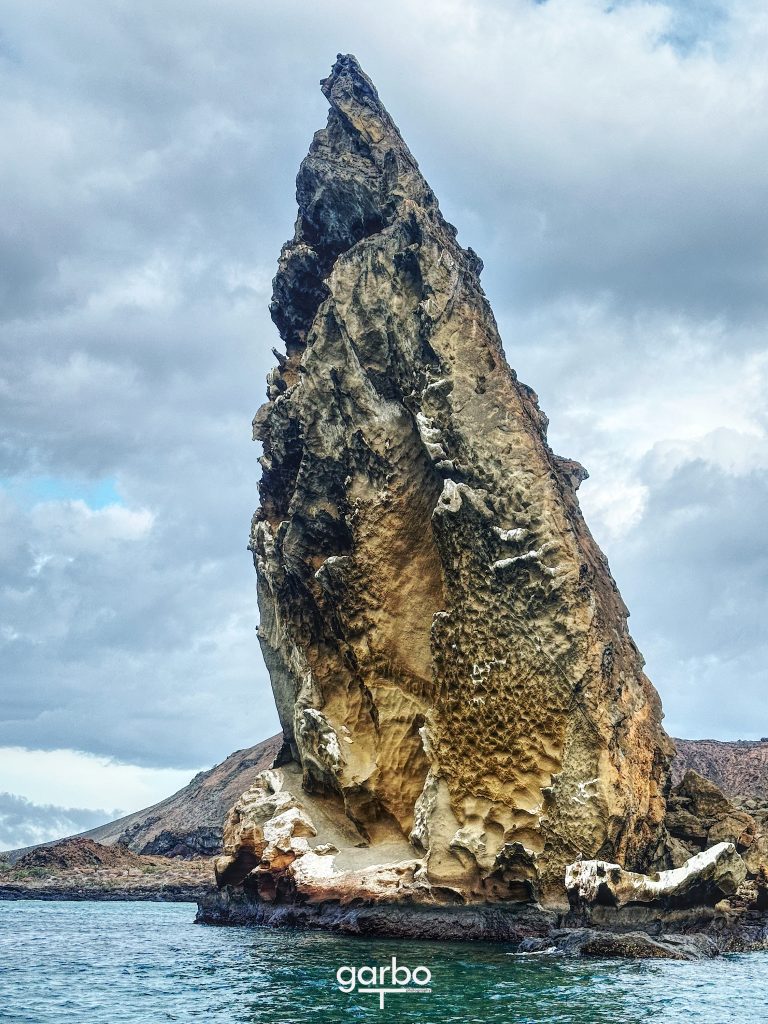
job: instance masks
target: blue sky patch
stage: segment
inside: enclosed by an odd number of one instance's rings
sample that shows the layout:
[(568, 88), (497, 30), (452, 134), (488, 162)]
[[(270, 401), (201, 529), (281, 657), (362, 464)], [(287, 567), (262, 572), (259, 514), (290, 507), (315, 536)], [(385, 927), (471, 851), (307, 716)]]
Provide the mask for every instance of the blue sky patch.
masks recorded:
[(109, 477), (98, 480), (86, 480), (67, 477), (43, 476), (5, 478), (2, 482), (2, 488), (27, 505), (47, 501), (83, 500), (91, 509), (99, 509), (111, 505), (122, 503), (115, 477)]

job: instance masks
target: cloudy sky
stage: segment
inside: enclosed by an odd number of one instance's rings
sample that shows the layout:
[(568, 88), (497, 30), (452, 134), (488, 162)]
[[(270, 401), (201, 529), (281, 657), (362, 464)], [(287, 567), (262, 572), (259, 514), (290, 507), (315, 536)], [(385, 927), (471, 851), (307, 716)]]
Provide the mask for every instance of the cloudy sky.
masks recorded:
[(582, 461), (591, 473), (579, 496), (632, 612), (631, 627), (665, 704), (669, 732), (688, 737), (750, 738), (768, 735), (766, 607), (768, 207), (765, 176), (768, 163), (768, 13), (762, 0), (634, 2), (583, 0), (389, 0), (387, 4), (294, 0), (8, 0), (0, 33), (0, 264), (2, 436), (0, 440), (0, 792), (0, 848), (64, 834), (160, 799), (233, 750), (276, 732), (277, 721), (256, 639), (255, 579), (246, 544), (259, 471), (249, 429), (278, 338), (266, 310), (280, 243), (293, 232), (295, 171), (327, 109), (318, 85), (338, 51), (354, 52), (375, 82), (463, 242), (478, 250), (510, 362), (541, 397), (555, 451)]

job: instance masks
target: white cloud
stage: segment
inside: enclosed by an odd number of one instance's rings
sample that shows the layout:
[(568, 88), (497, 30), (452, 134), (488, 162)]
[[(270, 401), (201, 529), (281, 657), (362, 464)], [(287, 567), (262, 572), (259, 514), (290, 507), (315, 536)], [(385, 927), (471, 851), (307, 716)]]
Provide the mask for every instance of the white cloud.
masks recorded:
[[(148, 509), (129, 509), (117, 503), (93, 510), (82, 500), (40, 502), (29, 513), (31, 527), (38, 535), (47, 537), (59, 553), (94, 551), (103, 551), (106, 545), (145, 539), (151, 531), (154, 521), (154, 514)], [(43, 556), (48, 562), (55, 556)], [(40, 556), (36, 556), (35, 566), (39, 564)]]
[(37, 750), (18, 747), (0, 747), (0, 791), (10, 792), (36, 803), (95, 810), (107, 809), (115, 817), (149, 806), (163, 799), (187, 784), (200, 767), (192, 765), (189, 769), (158, 769), (123, 763), (73, 750)]
[(62, 807), (49, 804), (37, 804), (19, 796), (0, 791), (0, 850), (12, 850), (79, 833), (110, 820), (110, 813), (100, 809), (93, 810), (81, 808)]

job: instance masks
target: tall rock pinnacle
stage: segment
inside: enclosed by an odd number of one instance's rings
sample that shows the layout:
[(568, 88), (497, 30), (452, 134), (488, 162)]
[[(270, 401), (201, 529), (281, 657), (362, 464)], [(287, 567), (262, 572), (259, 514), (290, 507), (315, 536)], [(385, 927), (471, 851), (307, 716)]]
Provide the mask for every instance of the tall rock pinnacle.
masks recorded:
[(296, 233), (281, 252), (271, 311), (287, 350), (268, 379), (268, 400), (255, 417), (254, 433), (263, 443), (261, 505), (253, 520), (251, 543), (258, 575), (261, 642), (286, 740), (279, 760), (236, 805), (229, 819), (220, 883), (243, 883), (265, 901), (363, 899), (422, 903), (563, 902), (565, 866), (583, 854), (642, 871), (661, 857), (671, 744), (661, 728), (661, 706), (626, 626), (627, 610), (579, 510), (575, 491), (587, 474), (578, 463), (554, 455), (546, 441), (547, 418), (506, 361), (495, 321), (478, 279), (483, 264), (472, 250), (462, 248), (375, 89), (353, 56), (340, 56), (322, 87), (331, 107), (327, 127), (316, 134), (298, 175)]

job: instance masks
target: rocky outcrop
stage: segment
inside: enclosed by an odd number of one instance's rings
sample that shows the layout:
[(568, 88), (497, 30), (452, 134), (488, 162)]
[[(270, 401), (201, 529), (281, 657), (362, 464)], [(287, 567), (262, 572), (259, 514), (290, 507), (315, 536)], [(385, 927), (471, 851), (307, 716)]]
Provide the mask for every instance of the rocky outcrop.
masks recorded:
[(85, 837), (75, 837), (33, 849), (13, 863), (0, 857), (0, 900), (139, 900), (185, 902), (203, 900), (210, 895), (214, 885), (213, 865), (209, 859), (189, 860), (138, 855), (118, 844), (107, 846)]
[(681, 781), (672, 791), (668, 800), (666, 822), (670, 837), (668, 844), (672, 860), (678, 865), (693, 853), (706, 850), (716, 844), (732, 843), (745, 860), (750, 870), (755, 873), (768, 863), (768, 835), (763, 824), (750, 814), (734, 805), (715, 784), (690, 769)]
[(559, 919), (560, 929), (527, 940), (530, 951), (542, 950), (550, 939), (554, 950), (585, 955), (692, 958), (726, 952), (768, 948), (768, 874), (763, 866), (751, 872), (732, 842), (722, 842), (689, 858), (681, 867), (648, 875), (631, 872), (617, 864), (580, 860), (567, 867), (565, 879), (571, 910)]
[(268, 381), (268, 400), (254, 419), (254, 435), (263, 442), (261, 501), (251, 532), (261, 614), (259, 635), (286, 741), (275, 768), (237, 803), (228, 822), (219, 874), (223, 886), (241, 884), (262, 901), (374, 900), (438, 905), (542, 902), (564, 905), (563, 871), (578, 855), (610, 859), (642, 871), (662, 857), (670, 744), (661, 727), (661, 706), (626, 626), (627, 610), (579, 510), (576, 491), (586, 474), (579, 464), (552, 453), (535, 393), (508, 366), (494, 318), (480, 285), (481, 259), (460, 244), (372, 84), (351, 56), (340, 56), (322, 87), (331, 107), (326, 128), (316, 134), (297, 178), (298, 217), (294, 236), (281, 253), (270, 310), (286, 347)]
[(578, 861), (566, 868), (565, 883), (571, 907), (576, 911), (597, 906), (621, 909), (638, 905), (661, 911), (684, 909), (701, 906), (710, 907), (735, 894), (746, 877), (747, 870), (733, 843), (721, 843), (694, 856), (679, 868), (657, 872), (651, 876), (628, 871), (619, 865), (600, 861)]
[(138, 867), (142, 862), (138, 856), (121, 846), (106, 846), (85, 837), (74, 837), (45, 846), (34, 848), (17, 860), (14, 866), (19, 871), (34, 869), (53, 871), (96, 867), (125, 868)]
[(745, 860), (751, 875), (756, 877), (765, 873), (768, 862), (768, 740), (748, 741), (676, 740), (677, 754), (673, 762), (673, 788), (667, 802), (668, 854), (673, 864), (678, 865), (691, 854), (722, 841), (733, 842)]
[(676, 755), (672, 763), (673, 784), (678, 785), (689, 770), (694, 771), (720, 788), (728, 798), (737, 798), (741, 801), (754, 801), (754, 806), (746, 810), (755, 810), (768, 803), (768, 737), (760, 740), (750, 741), (742, 740), (732, 741), (675, 739)]
[(755, 822), (751, 816), (738, 810), (715, 784), (690, 769), (681, 781), (672, 791), (668, 799), (667, 826), (670, 834), (692, 849), (703, 850), (714, 843), (725, 841), (733, 842), (741, 853), (747, 850), (755, 840)]
[(524, 954), (557, 953), (575, 955), (590, 958), (616, 958), (694, 960), (709, 959), (719, 955), (720, 949), (715, 940), (706, 935), (673, 933), (652, 936), (643, 931), (619, 932), (610, 932), (586, 928), (556, 929), (546, 936), (525, 938), (521, 941), (517, 952)]

